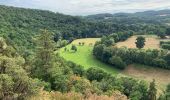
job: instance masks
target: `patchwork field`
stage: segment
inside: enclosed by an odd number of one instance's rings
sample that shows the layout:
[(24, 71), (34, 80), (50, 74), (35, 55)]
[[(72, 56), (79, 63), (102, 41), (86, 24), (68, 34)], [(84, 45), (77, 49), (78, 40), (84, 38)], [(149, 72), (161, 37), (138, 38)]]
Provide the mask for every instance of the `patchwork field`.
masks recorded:
[[(146, 40), (144, 48), (146, 49), (150, 48), (151, 49), (160, 49), (160, 45), (159, 47), (160, 41), (163, 41), (156, 36), (154, 35), (141, 35), (143, 36), (147, 39)], [(121, 47), (124, 46), (130, 48), (136, 48), (136, 44), (135, 44), (137, 36), (133, 36), (131, 37), (127, 40), (122, 42), (118, 42), (117, 45), (117, 47)]]
[[(96, 67), (101, 69), (114, 75), (125, 76), (127, 76), (135, 78), (142, 80), (146, 80), (148, 82), (153, 81), (151, 80), (155, 79), (157, 83), (157, 85), (160, 91), (164, 89), (167, 84), (170, 83), (170, 70), (166, 70), (158, 68), (150, 67), (142, 65), (136, 64), (131, 65), (126, 68), (125, 70), (121, 71), (117, 69), (112, 66), (101, 62), (94, 57), (92, 53), (93, 46), (89, 44), (93, 44), (94, 45), (95, 42), (101, 40), (98, 38), (89, 38), (85, 39), (79, 39), (74, 41), (66, 47), (69, 51), (65, 51), (64, 48), (60, 49), (59, 52), (60, 56), (67, 60), (83, 66), (87, 69), (91, 67)], [(146, 44), (145, 48), (159, 48), (159, 42), (160, 40), (155, 36), (145, 36), (146, 38)], [(134, 36), (127, 40), (127, 41), (116, 44), (120, 47), (121, 46), (135, 47), (135, 44), (132, 42), (135, 42), (136, 36)], [(77, 51), (77, 52), (70, 51), (70, 49), (72, 44), (76, 45), (78, 50)], [(83, 42), (86, 44), (83, 46), (79, 46), (79, 42)]]

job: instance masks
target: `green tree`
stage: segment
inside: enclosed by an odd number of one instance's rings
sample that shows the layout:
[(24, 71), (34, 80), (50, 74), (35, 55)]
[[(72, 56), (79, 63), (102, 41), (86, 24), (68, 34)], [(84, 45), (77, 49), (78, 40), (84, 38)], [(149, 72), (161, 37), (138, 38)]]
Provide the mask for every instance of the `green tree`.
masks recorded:
[(138, 36), (136, 40), (135, 44), (136, 42), (136, 47), (140, 49), (144, 47), (145, 43), (145, 38), (141, 36), (140, 36), (139, 37)]
[(151, 100), (156, 100), (157, 91), (155, 81), (154, 79), (150, 84), (148, 92), (148, 99)]
[(53, 33), (50, 32), (45, 29), (46, 30), (41, 30), (41, 34), (37, 36), (37, 40), (36, 41), (37, 47), (35, 61), (35, 68), (33, 68), (33, 70), (35, 74), (35, 76), (43, 79), (46, 81), (47, 81), (49, 77), (48, 75), (48, 71), (51, 70), (49, 69), (53, 67), (54, 63), (54, 48)]
[[(17, 99), (15, 100), (22, 99), (23, 99), (37, 93), (40, 89), (41, 83), (39, 80), (30, 78), (28, 75), (28, 73), (24, 70), (23, 66), (25, 63), (25, 62), (24, 58), (23, 58), (18, 55), (8, 55), (12, 53), (11, 52), (7, 50), (8, 46), (5, 42), (4, 39), (0, 38), (0, 100), (12, 100)], [(12, 48), (11, 46), (10, 48)]]
[(169, 100), (170, 98), (170, 84), (168, 84), (166, 91), (161, 95), (160, 96), (158, 100)]
[(88, 80), (89, 79), (91, 81), (95, 80), (100, 81), (108, 75), (108, 74), (101, 69), (97, 69), (92, 67), (93, 68), (90, 68), (88, 69), (86, 75)]
[(120, 57), (116, 56), (112, 56), (109, 60), (110, 63), (116, 67), (120, 69), (125, 69), (126, 65), (122, 60)]
[(71, 50), (75, 51), (76, 52), (77, 51), (77, 47), (74, 45), (72, 45)]

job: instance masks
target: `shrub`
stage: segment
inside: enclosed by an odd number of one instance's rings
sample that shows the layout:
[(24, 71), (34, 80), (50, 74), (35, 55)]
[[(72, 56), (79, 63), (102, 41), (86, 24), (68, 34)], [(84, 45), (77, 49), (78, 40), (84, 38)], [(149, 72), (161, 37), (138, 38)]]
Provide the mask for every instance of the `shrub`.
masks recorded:
[(109, 60), (110, 64), (111, 64), (120, 69), (125, 69), (126, 65), (122, 60), (120, 57), (116, 56), (112, 56)]

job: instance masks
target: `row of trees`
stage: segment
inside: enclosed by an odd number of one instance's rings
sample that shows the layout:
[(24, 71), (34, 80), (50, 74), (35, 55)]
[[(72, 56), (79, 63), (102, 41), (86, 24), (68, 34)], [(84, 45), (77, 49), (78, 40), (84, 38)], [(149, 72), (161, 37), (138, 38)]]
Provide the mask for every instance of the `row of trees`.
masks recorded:
[(167, 49), (170, 50), (170, 41), (160, 41), (160, 45), (163, 49)]
[[(118, 68), (123, 69), (127, 66), (126, 65), (133, 63), (138, 63), (146, 65), (154, 66), (167, 69), (170, 69), (170, 57), (169, 59), (170, 54), (167, 51), (161, 50), (152, 49), (154, 50), (147, 49), (149, 50), (141, 49), (137, 49), (122, 47), (121, 48), (113, 47), (112, 43), (108, 43), (109, 39), (105, 39), (105, 37), (103, 37), (100, 42), (97, 42), (94, 47), (93, 52), (93, 53), (96, 57), (98, 59), (106, 63), (113, 65)], [(136, 43), (138, 48), (142, 48), (143, 46), (144, 40), (145, 39), (141, 37), (142, 41), (140, 44), (137, 39), (137, 43)], [(111, 38), (110, 36), (107, 38)], [(113, 37), (112, 40), (114, 40)]]

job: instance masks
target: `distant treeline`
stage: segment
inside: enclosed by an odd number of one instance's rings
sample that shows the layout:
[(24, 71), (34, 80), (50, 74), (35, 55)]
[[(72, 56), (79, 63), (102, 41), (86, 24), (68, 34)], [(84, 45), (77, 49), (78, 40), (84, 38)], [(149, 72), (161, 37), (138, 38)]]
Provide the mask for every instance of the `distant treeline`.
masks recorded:
[(103, 21), (89, 20), (91, 21), (87, 20), (89, 18), (83, 17), (75, 17), (52, 12), (48, 11), (29, 9), (18, 8), (14, 7), (0, 6), (0, 36), (2, 36), (6, 38), (8, 42), (9, 43), (15, 47), (18, 51), (25, 51), (25, 49), (31, 49), (35, 47), (35, 43), (32, 41), (39, 32), (39, 29), (43, 29), (45, 28), (53, 32), (54, 34), (54, 40), (57, 41), (61, 39), (64, 40), (71, 41), (77, 38), (96, 37), (100, 37), (104, 35), (108, 35), (113, 33), (122, 32), (129, 32), (131, 31), (136, 34), (151, 34), (166, 33), (170, 33), (167, 26), (163, 24), (158, 21), (154, 22), (154, 20), (149, 21), (147, 18), (144, 19), (136, 17), (135, 18), (127, 17), (120, 17), (122, 18), (116, 17), (116, 18), (109, 21), (101, 20)]

